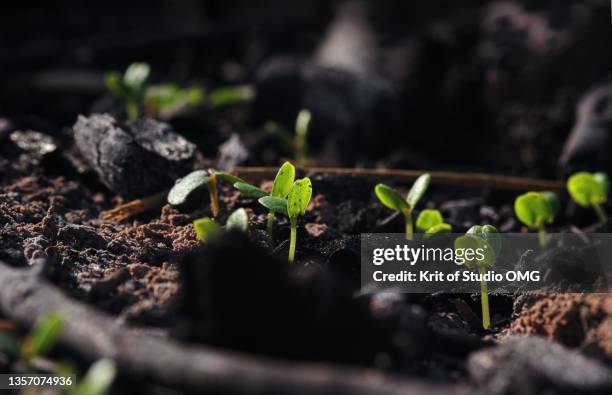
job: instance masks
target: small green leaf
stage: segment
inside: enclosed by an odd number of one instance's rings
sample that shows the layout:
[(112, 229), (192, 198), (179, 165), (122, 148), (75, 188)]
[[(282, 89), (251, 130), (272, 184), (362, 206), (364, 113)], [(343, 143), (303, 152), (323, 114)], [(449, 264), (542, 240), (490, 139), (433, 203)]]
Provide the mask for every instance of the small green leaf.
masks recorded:
[(197, 170), (178, 180), (169, 192), (167, 199), (168, 203), (174, 206), (179, 206), (185, 204), (190, 200), (191, 196), (195, 195), (204, 188), (208, 188), (208, 182), (209, 178), (207, 172), (203, 170)]
[[(486, 266), (490, 266), (494, 264), (496, 260), (496, 256), (495, 252), (488, 242), (484, 239), (475, 235), (469, 234), (456, 238), (454, 244), (456, 254), (458, 254), (458, 250), (462, 249), (465, 252), (457, 256), (464, 259), (464, 265), (469, 268)], [(469, 254), (465, 253), (470, 250)]]
[(538, 228), (546, 223), (551, 223), (554, 219), (553, 209), (547, 199), (539, 192), (528, 192), (517, 197), (515, 201), (514, 208), (516, 214), (519, 220), (524, 224), (530, 227), (534, 227)]
[(234, 185), (235, 183), (240, 182), (245, 183), (245, 181), (239, 177), (229, 173), (225, 172), (215, 172), (215, 175), (217, 179), (231, 185)]
[(124, 84), (131, 90), (136, 93), (144, 93), (144, 87), (150, 73), (150, 66), (146, 63), (132, 63), (127, 68), (123, 78)]
[(193, 221), (193, 226), (197, 236), (202, 242), (207, 242), (213, 237), (221, 231), (221, 227), (213, 220), (207, 217), (204, 217)]
[(312, 185), (309, 178), (303, 178), (295, 181), (287, 197), (288, 216), (291, 218), (296, 218), (301, 215), (304, 215), (311, 198), (312, 192)]
[(490, 225), (484, 225), (482, 226), (478, 225), (474, 225), (465, 233), (469, 235), (474, 235), (479, 237), (487, 241), (492, 248), (495, 254), (495, 256), (499, 256), (501, 249), (501, 238), (498, 231), (494, 226)]
[(114, 362), (109, 359), (100, 359), (91, 366), (83, 379), (81, 380), (76, 389), (71, 392), (70, 395), (106, 395), (110, 389), (116, 376), (117, 370)]
[(280, 168), (276, 175), (273, 185), (271, 196), (286, 198), (290, 191), (293, 185), (295, 178), (295, 168), (291, 163), (287, 161)]
[(228, 230), (238, 230), (244, 232), (248, 232), (249, 225), (248, 214), (244, 208), (240, 208), (232, 213), (227, 219), (226, 228)]
[(410, 212), (410, 208), (408, 204), (399, 193), (390, 187), (384, 184), (377, 184), (375, 188), (375, 193), (378, 198), (382, 204), (391, 209), (397, 211), (404, 213)]
[(601, 204), (607, 201), (607, 189), (609, 184), (606, 176), (601, 173), (594, 174), (586, 172), (580, 172), (572, 175), (567, 182), (567, 188), (570, 195), (581, 207), (589, 207), (595, 204)]
[(541, 195), (548, 204), (551, 210), (552, 215), (552, 219), (551, 222), (555, 219), (553, 218), (556, 217), (560, 210), (560, 203), (557, 194), (551, 191), (543, 191), (539, 193), (541, 194)]
[(110, 72), (104, 75), (105, 83), (106, 87), (115, 95), (119, 97), (125, 98), (125, 97), (129, 96), (129, 92), (124, 85), (123, 80), (120, 74), (115, 72)]
[(416, 221), (416, 225), (417, 229), (421, 232), (425, 232), (429, 229), (435, 226), (443, 223), (443, 218), (439, 210), (431, 209), (425, 209), (419, 213), (419, 215)]
[(265, 196), (257, 200), (266, 208), (275, 213), (282, 214), (288, 217), (288, 203), (286, 199), (278, 197), (269, 196)]
[(241, 182), (236, 182), (233, 186), (243, 194), (246, 197), (258, 199), (265, 196), (268, 196), (268, 193), (257, 187), (253, 185), (247, 183)]
[(605, 173), (601, 172), (597, 172), (593, 174), (593, 176), (598, 183), (602, 186), (604, 193), (607, 198), (608, 193), (609, 195), (610, 184), (608, 176)]
[(410, 190), (407, 196), (406, 201), (410, 207), (410, 211), (414, 209), (418, 202), (423, 196), (427, 190), (430, 182), (431, 176), (426, 173), (417, 178)]
[(425, 233), (428, 235), (438, 234), (451, 233), (452, 231), (452, 227), (450, 224), (444, 223), (440, 223), (438, 224), (433, 226), (427, 229)]
[(63, 327), (64, 322), (62, 316), (57, 313), (48, 313), (39, 319), (32, 331), (24, 343), (23, 352), (26, 359), (36, 356), (44, 355), (52, 349), (56, 342)]
[(296, 131), (296, 135), (302, 137), (307, 135), (312, 117), (312, 115), (310, 111), (306, 109), (302, 109), (298, 114), (296, 121), (296, 125), (295, 129)]
[(231, 86), (218, 88), (212, 91), (208, 96), (208, 101), (212, 108), (216, 108), (230, 106), (247, 102), (253, 98), (255, 93), (253, 87), (249, 85), (242, 85), (238, 86)]

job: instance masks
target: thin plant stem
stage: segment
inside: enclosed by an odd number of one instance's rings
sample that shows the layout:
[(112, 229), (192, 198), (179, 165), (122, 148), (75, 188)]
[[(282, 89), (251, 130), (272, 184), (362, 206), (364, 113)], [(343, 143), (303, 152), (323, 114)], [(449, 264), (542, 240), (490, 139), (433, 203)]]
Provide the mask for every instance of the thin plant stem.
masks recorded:
[(540, 225), (538, 228), (538, 231), (539, 243), (541, 247), (545, 247), (547, 245), (548, 241), (547, 234), (544, 225)]
[(599, 219), (602, 224), (608, 223), (609, 219), (604, 209), (600, 204), (596, 203), (593, 204), (593, 209), (594, 209)]
[(290, 241), (289, 254), (288, 259), (289, 263), (293, 263), (294, 259), (296, 246), (297, 230), (297, 217), (293, 218), (290, 218), (291, 229), (290, 236)]
[[(482, 315), (483, 329), (490, 329), (490, 319), (489, 306), (488, 295), (487, 282), (481, 279), (481, 297)], [(479, 270), (482, 275), (486, 274), (485, 273), (485, 267), (480, 267)]]
[(217, 184), (216, 175), (214, 174), (208, 177), (208, 185), (210, 197), (211, 207), (211, 211), (214, 218), (218, 217), (220, 211), (219, 206), (217, 188)]
[(409, 240), (413, 240), (413, 236), (414, 232), (413, 227), (412, 214), (412, 212), (405, 213), (405, 229), (406, 239)]
[(128, 99), (126, 102), (126, 114), (128, 119), (130, 120), (134, 120), (138, 119), (139, 116), (138, 105), (135, 100)]
[(267, 234), (270, 240), (272, 240), (273, 236), (273, 227), (275, 218), (275, 214), (271, 211), (268, 213), (267, 222)]

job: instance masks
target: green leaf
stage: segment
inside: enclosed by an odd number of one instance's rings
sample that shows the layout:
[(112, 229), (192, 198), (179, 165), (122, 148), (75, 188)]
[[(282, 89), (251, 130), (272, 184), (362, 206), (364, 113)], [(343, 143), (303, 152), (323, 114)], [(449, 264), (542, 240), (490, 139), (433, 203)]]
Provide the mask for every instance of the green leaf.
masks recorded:
[(254, 96), (254, 89), (249, 85), (242, 85), (238, 86), (221, 87), (214, 90), (208, 95), (208, 101), (212, 108), (216, 108), (230, 106), (250, 101)]
[(193, 226), (197, 236), (202, 242), (207, 242), (213, 237), (221, 231), (221, 227), (213, 220), (207, 217), (204, 217), (193, 221)]
[(174, 206), (179, 206), (188, 203), (191, 197), (196, 194), (204, 188), (208, 188), (208, 182), (209, 178), (207, 172), (203, 170), (197, 170), (178, 180), (169, 192), (167, 199), (168, 203)]
[(520, 221), (527, 226), (538, 228), (546, 223), (551, 223), (554, 219), (553, 208), (546, 198), (539, 192), (528, 192), (517, 197), (514, 204), (515, 213)]
[(124, 84), (126, 86), (135, 93), (144, 93), (145, 84), (149, 77), (150, 71), (150, 66), (146, 63), (132, 63), (127, 68), (123, 78)]
[(62, 316), (57, 313), (48, 313), (39, 319), (32, 331), (26, 340), (24, 346), (24, 353), (26, 358), (31, 358), (35, 356), (45, 355), (47, 353), (52, 349), (56, 342), (63, 327), (64, 321)]
[(232, 213), (228, 218), (226, 225), (226, 229), (231, 230), (238, 230), (244, 232), (248, 232), (249, 224), (248, 214), (244, 208), (240, 208)]
[(554, 219), (554, 217), (556, 217), (560, 210), (560, 203), (558, 197), (555, 192), (549, 191), (544, 191), (540, 192), (541, 195), (548, 204), (551, 210), (552, 216), (552, 218), (551, 223)]
[(291, 163), (287, 161), (280, 168), (275, 177), (271, 194), (271, 196), (286, 198), (290, 191), (293, 185), (295, 178), (295, 168)]
[(246, 197), (258, 199), (265, 196), (268, 196), (268, 193), (257, 187), (253, 185), (247, 183), (241, 182), (236, 182), (233, 186), (243, 194)]
[(495, 254), (495, 256), (499, 256), (501, 249), (501, 238), (498, 231), (494, 226), (490, 225), (485, 225), (481, 226), (479, 225), (475, 225), (470, 228), (465, 234), (477, 236), (487, 241), (492, 248)]
[(296, 135), (303, 137), (307, 135), (312, 117), (312, 115), (310, 111), (306, 109), (302, 109), (298, 114), (296, 121), (296, 125), (295, 129), (296, 131)]
[(245, 181), (239, 177), (229, 173), (225, 172), (215, 172), (215, 175), (217, 179), (231, 185), (233, 185), (238, 182), (245, 183)]
[(576, 203), (583, 207), (589, 207), (595, 204), (603, 204), (607, 199), (607, 189), (609, 184), (606, 176), (601, 173), (597, 173), (597, 176), (591, 173), (585, 172), (580, 172), (572, 175), (567, 182), (567, 188), (570, 195)]
[[(496, 260), (496, 255), (494, 250), (485, 239), (471, 234), (466, 234), (455, 239), (454, 246), (457, 256), (464, 259), (464, 265), (469, 268), (488, 266), (493, 265)], [(458, 250), (463, 250), (463, 252), (460, 256)]]
[(266, 208), (275, 213), (282, 214), (288, 217), (288, 201), (284, 198), (269, 196), (265, 196), (257, 200)]
[(114, 362), (109, 359), (101, 359), (94, 363), (88, 370), (85, 376), (80, 382), (74, 391), (69, 394), (73, 395), (106, 395), (110, 389), (115, 378), (116, 377), (117, 369)]
[(427, 190), (430, 182), (431, 176), (426, 173), (417, 178), (410, 190), (406, 198), (406, 202), (409, 204), (410, 210), (414, 209), (418, 202), (423, 196)]
[(450, 224), (444, 223), (440, 223), (438, 224), (433, 226), (427, 229), (425, 233), (428, 235), (438, 234), (451, 233), (452, 231), (452, 227)]
[(408, 204), (399, 193), (390, 187), (384, 184), (377, 184), (375, 187), (375, 193), (378, 198), (382, 204), (391, 209), (397, 211), (404, 213), (410, 212), (410, 208)]
[(439, 210), (432, 209), (425, 209), (419, 213), (419, 215), (416, 221), (416, 225), (417, 229), (421, 232), (425, 232), (432, 227), (443, 223), (443, 218)]
[(115, 72), (110, 72), (105, 74), (104, 78), (106, 87), (115, 95), (122, 98), (128, 97), (129, 93), (127, 89), (124, 85), (123, 80), (120, 74)]
[(607, 198), (608, 193), (609, 195), (610, 184), (608, 176), (605, 173), (601, 172), (597, 172), (593, 174), (593, 176), (598, 183), (602, 186), (604, 193)]
[(312, 192), (312, 185), (309, 178), (303, 178), (295, 181), (287, 197), (288, 216), (291, 218), (296, 218), (301, 215), (304, 215), (311, 198)]

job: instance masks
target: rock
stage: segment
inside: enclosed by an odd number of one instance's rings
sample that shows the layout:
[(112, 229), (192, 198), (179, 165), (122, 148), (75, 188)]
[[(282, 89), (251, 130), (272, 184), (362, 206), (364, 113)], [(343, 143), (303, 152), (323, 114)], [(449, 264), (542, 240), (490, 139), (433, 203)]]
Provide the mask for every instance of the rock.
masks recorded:
[(576, 351), (570, 350), (556, 343), (548, 341), (540, 337), (532, 336), (530, 337), (510, 338), (498, 346), (484, 349), (470, 355), (468, 362), (468, 370), (473, 380), (482, 388), (483, 392), (490, 395), (503, 394), (520, 394), (524, 395), (535, 394), (612, 394), (612, 371), (597, 361), (587, 358)]
[(197, 152), (195, 145), (173, 131), (168, 124), (149, 119), (142, 119), (121, 124), (108, 114), (95, 114), (89, 117), (80, 116), (73, 128), (76, 145), (88, 163), (96, 172), (104, 184), (114, 192), (129, 199), (146, 196), (162, 191), (173, 185), (174, 181), (189, 172), (192, 168)]

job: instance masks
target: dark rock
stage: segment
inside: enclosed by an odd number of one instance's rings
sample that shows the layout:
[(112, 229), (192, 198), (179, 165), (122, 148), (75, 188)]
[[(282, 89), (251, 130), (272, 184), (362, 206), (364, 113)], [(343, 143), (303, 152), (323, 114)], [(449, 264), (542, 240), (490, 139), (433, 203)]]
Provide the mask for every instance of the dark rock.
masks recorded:
[(74, 135), (77, 146), (89, 164), (96, 172), (104, 184), (113, 191), (127, 198), (135, 198), (154, 194), (170, 187), (179, 178), (191, 170), (197, 153), (196, 146), (172, 130), (170, 125), (150, 119), (142, 119), (121, 124), (108, 114), (95, 114), (89, 117), (80, 116), (74, 126)]
[(575, 351), (570, 350), (556, 343), (548, 341), (543, 338), (532, 336), (533, 337), (510, 338), (498, 346), (485, 349), (472, 354), (468, 360), (468, 369), (472, 378), (489, 395), (504, 394), (519, 394), (523, 395), (536, 394), (612, 394), (612, 371), (597, 361), (588, 358)]

